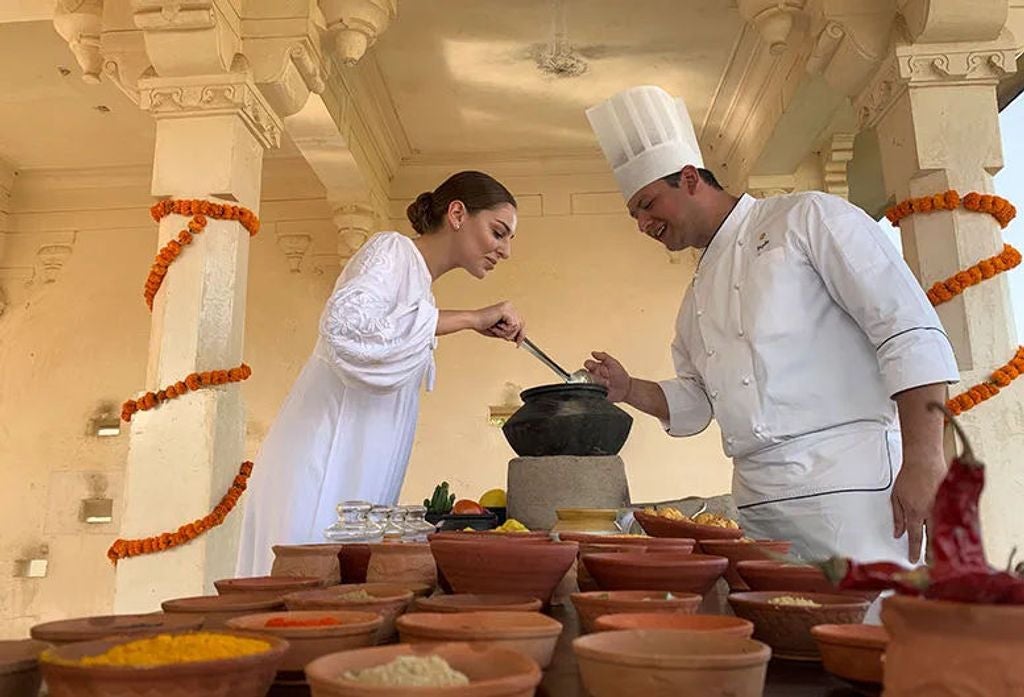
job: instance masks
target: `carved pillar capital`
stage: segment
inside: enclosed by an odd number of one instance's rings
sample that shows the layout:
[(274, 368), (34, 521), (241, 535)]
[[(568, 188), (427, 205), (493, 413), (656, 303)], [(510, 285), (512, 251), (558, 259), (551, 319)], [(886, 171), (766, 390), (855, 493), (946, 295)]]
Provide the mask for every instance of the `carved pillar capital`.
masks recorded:
[(147, 53), (156, 73), (162, 77), (215, 74), (245, 67), (236, 64), (236, 58), (241, 55), (240, 17), (230, 0), (190, 0), (186, 3), (179, 0), (133, 0), (134, 24), (143, 32)]
[(67, 42), (82, 70), (82, 79), (89, 83), (98, 83), (103, 66), (103, 59), (100, 48), (100, 39), (102, 30), (103, 0), (59, 0), (56, 5), (53, 20), (54, 28)]
[(997, 39), (1006, 23), (1009, 15), (1009, 3), (1005, 0), (898, 0), (898, 5), (911, 43), (983, 42)]
[(312, 240), (312, 236), (308, 234), (296, 233), (277, 234), (277, 243), (288, 261), (290, 273), (300, 273), (303, 260), (310, 246)]
[(326, 43), (328, 50), (339, 63), (346, 66), (353, 66), (359, 61), (368, 49), (386, 29), (397, 14), (397, 0), (317, 0), (325, 19), (327, 35)]
[(346, 260), (356, 253), (375, 231), (378, 216), (374, 208), (367, 204), (359, 203), (350, 203), (338, 206), (332, 214), (332, 218), (337, 230), (338, 252), (342, 259)]

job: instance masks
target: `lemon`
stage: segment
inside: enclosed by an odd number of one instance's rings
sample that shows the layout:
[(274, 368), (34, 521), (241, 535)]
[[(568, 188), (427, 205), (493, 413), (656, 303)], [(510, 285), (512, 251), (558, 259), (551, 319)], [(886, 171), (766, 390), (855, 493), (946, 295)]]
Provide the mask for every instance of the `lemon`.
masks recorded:
[(497, 488), (486, 492), (479, 498), (479, 504), (486, 508), (501, 508), (507, 505), (506, 493), (503, 489)]

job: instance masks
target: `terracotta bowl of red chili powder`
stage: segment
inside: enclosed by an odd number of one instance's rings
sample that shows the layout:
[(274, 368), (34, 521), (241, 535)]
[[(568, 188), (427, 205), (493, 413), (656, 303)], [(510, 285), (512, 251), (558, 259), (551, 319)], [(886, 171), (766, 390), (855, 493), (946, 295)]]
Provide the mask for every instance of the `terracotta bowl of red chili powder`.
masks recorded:
[(305, 667), (310, 661), (327, 654), (375, 645), (377, 633), (383, 622), (382, 615), (372, 612), (350, 611), (312, 611), (275, 612), (247, 615), (227, 620), (228, 628), (270, 635), (287, 640), (289, 648), (278, 670), (279, 681), (300, 681)]

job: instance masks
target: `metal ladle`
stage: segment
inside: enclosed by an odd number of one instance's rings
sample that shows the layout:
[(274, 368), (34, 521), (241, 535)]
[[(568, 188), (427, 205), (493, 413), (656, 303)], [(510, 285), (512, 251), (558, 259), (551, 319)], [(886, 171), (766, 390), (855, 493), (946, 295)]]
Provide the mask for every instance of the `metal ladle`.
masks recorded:
[(558, 375), (563, 380), (567, 383), (594, 383), (593, 378), (589, 372), (583, 369), (577, 370), (570, 374), (559, 365), (527, 338), (524, 338), (521, 345), (530, 353)]

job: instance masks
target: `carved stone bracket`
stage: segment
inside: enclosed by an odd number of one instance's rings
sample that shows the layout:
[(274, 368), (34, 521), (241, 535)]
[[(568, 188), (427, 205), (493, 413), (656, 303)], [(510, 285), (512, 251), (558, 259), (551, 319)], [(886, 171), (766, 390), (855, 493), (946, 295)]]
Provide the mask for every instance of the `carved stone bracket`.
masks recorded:
[(293, 37), (278, 38), (274, 37), (246, 40), (246, 49), (257, 84), (276, 113), (282, 118), (295, 114), (302, 109), (311, 93), (322, 93), (326, 86), (319, 47), (307, 36), (297, 40)]
[(331, 277), (337, 276), (344, 260), (338, 254), (328, 253), (318, 253), (312, 255), (311, 262), (313, 272), (317, 275), (327, 275)]
[(134, 23), (144, 34), (147, 54), (158, 75), (162, 77), (215, 74), (230, 70), (241, 52), (240, 19), (233, 5), (227, 0), (133, 0)]
[(1009, 3), (1005, 0), (898, 0), (897, 4), (909, 37), (913, 43), (960, 42), (983, 42), (997, 39), (1008, 19)]
[(920, 45), (898, 43), (854, 103), (862, 128), (872, 127), (881, 119), (896, 100), (906, 89), (919, 86), (982, 84), (996, 85), (1003, 76), (1016, 71), (1016, 40), (1009, 31), (1004, 30), (997, 41), (985, 43), (928, 44)]
[(847, 170), (848, 164), (853, 158), (854, 141), (856, 134), (848, 133), (834, 133), (828, 146), (821, 152), (823, 189), (825, 192), (847, 198), (849, 197), (849, 186)]
[(353, 66), (360, 60), (367, 50), (386, 29), (397, 14), (397, 0), (317, 0), (326, 22), (327, 39), (325, 43), (333, 57), (342, 65)]
[(374, 232), (378, 213), (371, 207), (364, 204), (346, 204), (337, 208), (331, 216), (337, 230), (338, 250), (339, 256), (343, 259), (351, 258)]
[(100, 37), (102, 29), (103, 0), (59, 0), (55, 9), (53, 21), (56, 30), (68, 44), (83, 72), (82, 77), (85, 82), (96, 84), (100, 81), (100, 75), (103, 65), (103, 60), (100, 49)]
[(772, 55), (779, 55), (789, 47), (790, 38), (795, 25), (795, 20), (804, 7), (806, 0), (737, 0), (739, 12), (744, 19), (755, 26), (763, 41), (767, 44)]
[(828, 84), (842, 94), (852, 97), (859, 93), (885, 56), (891, 41), (891, 32), (895, 13), (891, 8), (887, 11), (870, 13), (840, 14), (819, 17), (811, 31), (815, 38), (805, 67), (809, 74), (822, 76)]
[(282, 127), (279, 119), (262, 94), (244, 74), (229, 73), (209, 76), (182, 78), (151, 78), (140, 81), (140, 107), (154, 114), (157, 119), (189, 117), (199, 114), (234, 114), (239, 116), (262, 145), (266, 148), (279, 147)]
[(40, 247), (37, 253), (38, 264), (40, 271), (40, 277), (43, 283), (47, 284), (54, 283), (73, 251), (71, 245), (61, 244), (53, 244)]
[(303, 260), (310, 246), (312, 240), (312, 236), (307, 234), (291, 233), (277, 235), (277, 242), (288, 261), (290, 273), (300, 273)]

